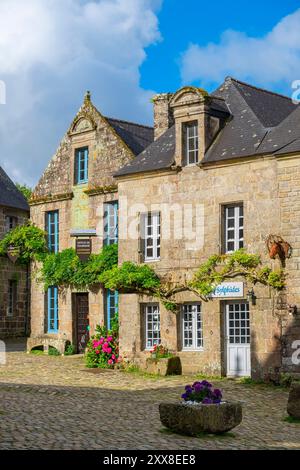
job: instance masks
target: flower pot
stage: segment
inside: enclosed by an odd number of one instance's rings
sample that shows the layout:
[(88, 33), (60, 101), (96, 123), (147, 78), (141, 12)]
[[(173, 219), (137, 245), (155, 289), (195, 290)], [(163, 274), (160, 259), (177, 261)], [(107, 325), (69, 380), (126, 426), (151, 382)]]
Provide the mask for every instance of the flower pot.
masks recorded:
[(240, 424), (242, 420), (242, 405), (237, 402), (221, 402), (223, 403), (205, 405), (201, 404), (169, 403), (162, 403), (159, 405), (160, 419), (162, 424), (169, 429), (175, 432), (192, 436), (196, 436), (201, 433), (209, 433), (218, 434), (227, 432)]

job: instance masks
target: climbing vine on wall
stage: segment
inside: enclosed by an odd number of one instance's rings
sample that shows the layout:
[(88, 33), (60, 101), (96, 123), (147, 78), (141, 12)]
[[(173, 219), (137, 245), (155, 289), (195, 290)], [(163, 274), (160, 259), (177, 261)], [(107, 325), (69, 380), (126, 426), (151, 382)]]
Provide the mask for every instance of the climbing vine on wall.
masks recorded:
[(285, 287), (285, 274), (283, 270), (276, 271), (267, 266), (262, 266), (260, 256), (247, 253), (242, 249), (228, 255), (213, 255), (199, 267), (190, 280), (184, 283), (170, 286), (160, 278), (150, 266), (145, 264), (136, 264), (128, 261), (118, 266), (118, 245), (105, 246), (100, 253), (91, 255), (88, 261), (82, 263), (73, 248), (66, 249), (56, 254), (48, 253), (46, 242), (46, 233), (30, 223), (22, 227), (18, 227), (8, 233), (0, 243), (0, 255), (4, 256), (11, 245), (19, 249), (19, 263), (26, 264), (33, 260), (40, 261), (41, 265), (38, 275), (39, 281), (43, 283), (46, 289), (50, 286), (54, 285), (62, 287), (83, 288), (87, 289), (99, 284), (108, 289), (117, 290), (122, 293), (136, 293), (154, 297), (162, 301), (166, 308), (171, 311), (177, 311), (176, 294), (186, 291), (191, 291), (203, 300), (208, 301), (216, 286), (226, 281), (237, 277), (242, 278), (251, 283), (265, 285), (279, 291)]
[(41, 261), (46, 255), (48, 251), (46, 240), (46, 233), (42, 230), (29, 222), (22, 226), (18, 226), (9, 232), (0, 242), (0, 256), (5, 256), (7, 253), (10, 247), (14, 247), (18, 253), (18, 264), (25, 265), (34, 260)]

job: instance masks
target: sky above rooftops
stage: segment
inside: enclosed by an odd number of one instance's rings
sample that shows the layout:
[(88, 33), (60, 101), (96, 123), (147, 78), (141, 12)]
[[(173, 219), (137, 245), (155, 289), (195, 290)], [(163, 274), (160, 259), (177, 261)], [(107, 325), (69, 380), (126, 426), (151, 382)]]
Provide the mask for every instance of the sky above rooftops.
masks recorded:
[(85, 90), (91, 90), (93, 102), (103, 114), (113, 117), (152, 124), (152, 106), (149, 99), (157, 92), (173, 91), (185, 84), (203, 86), (210, 91), (220, 84), (227, 75), (288, 95), (292, 95), (291, 82), (300, 79), (300, 16), (299, 1), (289, 0), (282, 2), (268, 0), (203, 2), (198, 0), (25, 0), (0, 0), (0, 79), (6, 84), (6, 104), (0, 104), (0, 163), (14, 181), (34, 185), (42, 173), (81, 104)]

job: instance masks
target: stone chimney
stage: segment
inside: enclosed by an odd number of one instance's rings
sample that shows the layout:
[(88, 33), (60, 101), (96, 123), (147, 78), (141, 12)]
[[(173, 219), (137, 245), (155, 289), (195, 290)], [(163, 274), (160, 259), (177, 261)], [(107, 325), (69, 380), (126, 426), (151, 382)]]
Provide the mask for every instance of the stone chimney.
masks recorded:
[(170, 106), (170, 101), (173, 95), (172, 93), (163, 93), (157, 95), (153, 98), (154, 110), (154, 140), (157, 140), (165, 131), (171, 127), (174, 123), (173, 111)]

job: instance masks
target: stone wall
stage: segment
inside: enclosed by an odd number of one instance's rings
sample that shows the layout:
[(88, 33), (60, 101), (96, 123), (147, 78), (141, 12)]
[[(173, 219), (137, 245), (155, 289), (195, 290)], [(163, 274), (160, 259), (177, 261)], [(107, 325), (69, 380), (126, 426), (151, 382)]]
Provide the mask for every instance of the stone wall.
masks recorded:
[[(288, 305), (297, 305), (297, 310), (294, 314), (290, 312), (287, 317), (283, 316), (281, 319), (281, 324), (283, 339), (282, 349), (283, 353), (283, 363), (286, 370), (290, 370), (300, 373), (300, 367), (293, 363), (291, 359), (292, 355), (300, 348), (300, 235), (299, 231), (300, 223), (300, 173), (299, 156), (293, 157), (285, 158), (285, 157), (278, 159), (278, 191), (280, 211), (280, 234), (291, 244), (293, 251), (292, 257), (286, 261), (286, 268), (288, 273), (287, 280), (287, 292), (284, 300)], [(296, 354), (296, 359), (300, 359), (300, 354)], [(298, 345), (294, 343), (298, 341)]]
[[(8, 257), (4, 257), (0, 259), (0, 338), (19, 336), (23, 336), (28, 332), (27, 328), (29, 328), (29, 286), (27, 278), (27, 269), (9, 261)], [(6, 233), (5, 222), (5, 216), (8, 215), (17, 217), (19, 225), (24, 224), (28, 218), (28, 214), (26, 212), (11, 208), (0, 207), (0, 239), (3, 239)], [(8, 302), (8, 297), (9, 281), (13, 280), (17, 282), (17, 297), (15, 305), (15, 309), (12, 316), (7, 316)]]
[[(221, 252), (222, 248), (221, 217), (222, 205), (239, 202), (244, 202), (244, 240), (246, 252), (260, 254), (264, 262), (276, 269), (281, 267), (278, 260), (270, 260), (266, 247), (265, 240), (269, 234), (280, 234), (295, 247), (294, 255), (287, 263), (287, 267), (290, 272), (287, 295), (290, 300), (294, 291), (299, 291), (299, 286), (293, 287), (298, 277), (298, 251), (297, 220), (291, 222), (287, 215), (291, 213), (290, 204), (286, 202), (286, 196), (280, 188), (280, 175), (287, 175), (286, 170), (281, 171), (281, 164), (276, 159), (267, 157), (239, 163), (206, 168), (196, 166), (184, 167), (182, 171), (156, 176), (143, 175), (119, 179), (120, 211), (120, 262), (128, 260), (139, 262), (139, 242), (137, 238), (129, 240), (122, 237), (126, 232), (126, 219), (122, 202), (125, 196), (128, 208), (138, 203), (144, 204), (145, 210), (162, 210), (161, 223), (163, 232), (166, 219), (162, 206), (183, 208), (185, 204), (193, 204), (194, 212), (191, 217), (195, 228), (197, 218), (195, 209), (198, 204), (203, 205), (204, 215), (204, 237), (202, 246), (193, 246), (187, 235), (180, 240), (172, 235), (175, 223), (171, 221), (171, 239), (161, 239), (161, 261), (150, 263), (159, 275), (168, 277), (174, 282), (190, 278), (198, 266), (212, 254)], [(290, 329), (296, 319), (289, 317), (285, 307), (279, 311), (273, 292), (268, 288), (255, 285), (256, 305), (250, 305), (250, 317), (252, 337), (251, 363), (253, 376), (272, 375), (281, 367), (282, 339), (282, 324), (286, 324), (285, 331)], [(225, 332), (223, 302), (216, 299), (202, 304), (204, 343), (203, 351), (190, 353), (180, 350), (176, 315), (167, 311), (161, 306), (161, 327), (162, 343), (172, 349), (178, 351), (182, 359), (184, 371), (220, 374), (225, 371), (224, 340)], [(143, 362), (147, 356), (141, 341), (141, 324), (140, 303), (148, 300), (134, 295), (122, 295), (120, 300), (121, 354)], [(294, 197), (294, 205), (298, 208), (296, 184), (300, 182), (294, 175), (299, 173), (299, 166), (291, 172), (295, 187), (290, 192), (290, 197)], [(177, 300), (183, 302), (199, 300), (192, 293), (181, 293)], [(250, 287), (245, 282), (245, 296)], [(138, 221), (139, 207), (136, 212), (136, 224)], [(300, 302), (297, 296), (295, 303)], [(293, 334), (298, 334), (295, 329)]]
[[(45, 215), (47, 211), (59, 210), (59, 247), (60, 251), (71, 247), (75, 248), (75, 239), (70, 237), (70, 231), (76, 229), (97, 229), (97, 237), (92, 239), (93, 253), (99, 253), (103, 246), (103, 227), (104, 203), (118, 200), (117, 186), (112, 175), (135, 156), (132, 152), (105, 119), (92, 104), (90, 100), (86, 98), (54, 157), (50, 162), (37, 187), (34, 192), (31, 208), (31, 220), (41, 228), (45, 229)], [(47, 319), (45, 309), (45, 296), (44, 287), (33, 277), (32, 286), (32, 298), (31, 307), (32, 319), (31, 324), (33, 337), (39, 337), (47, 333)], [(59, 332), (56, 336), (74, 342), (76, 333), (74, 327), (73, 294), (77, 293), (68, 289), (59, 294)], [(104, 296), (102, 291), (99, 287), (89, 292), (89, 323), (93, 334), (97, 324), (104, 322)], [(76, 185), (74, 179), (74, 166), (75, 150), (87, 146), (89, 149), (88, 183)]]

